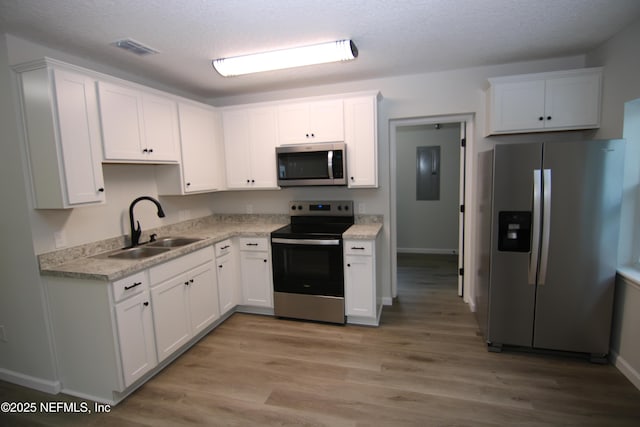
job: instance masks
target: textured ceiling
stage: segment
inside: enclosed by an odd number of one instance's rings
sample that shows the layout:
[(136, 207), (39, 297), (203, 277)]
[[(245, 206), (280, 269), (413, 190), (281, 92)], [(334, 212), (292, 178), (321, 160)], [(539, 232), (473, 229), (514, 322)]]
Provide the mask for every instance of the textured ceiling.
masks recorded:
[[(437, 71), (587, 53), (640, 17), (640, 0), (225, 0), (0, 0), (0, 31), (150, 78), (204, 98), (398, 75)], [(361, 53), (355, 61), (228, 78), (220, 77), (211, 66), (211, 59), (253, 52), (341, 39), (353, 39)], [(112, 41), (130, 37), (161, 52), (157, 55), (139, 57), (111, 46)]]

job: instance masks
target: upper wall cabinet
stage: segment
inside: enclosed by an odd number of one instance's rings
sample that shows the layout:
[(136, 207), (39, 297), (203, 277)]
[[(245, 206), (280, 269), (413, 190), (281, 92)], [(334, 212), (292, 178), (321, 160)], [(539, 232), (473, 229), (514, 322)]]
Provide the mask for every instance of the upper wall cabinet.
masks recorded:
[(101, 164), (99, 121), (94, 79), (68, 68), (64, 68), (53, 60), (45, 60), (16, 67), (19, 77), (22, 99), (22, 109), (28, 154), (35, 198), (35, 208), (46, 209), (60, 209), (102, 203), (106, 200)]
[(233, 108), (225, 110), (223, 114), (224, 141), (227, 189), (271, 189), (278, 188), (277, 184), (275, 150), (277, 143), (277, 109), (273, 107), (259, 107), (255, 108)]
[(178, 102), (181, 153), (181, 160), (180, 165), (158, 165), (156, 173), (159, 195), (179, 195), (204, 192), (218, 191), (224, 189), (224, 153), (220, 113), (212, 107), (188, 102)]
[(601, 67), (584, 69), (494, 78), (489, 79), (490, 85), (488, 92), (488, 135), (497, 134), (520, 133), (599, 128), (600, 122), (602, 71)]
[(303, 143), (344, 141), (344, 127), (343, 104), (342, 99), (337, 100), (319, 101), (289, 104), (283, 104), (278, 107), (278, 121), (279, 141), (280, 145)]
[(104, 153), (104, 160), (110, 162), (166, 163), (179, 161), (179, 137), (177, 104), (175, 100), (135, 89), (111, 83), (100, 81), (98, 85), (98, 91)]
[(345, 98), (344, 103), (345, 141), (347, 149), (347, 172), (349, 188), (378, 188), (377, 159), (377, 94), (351, 98)]

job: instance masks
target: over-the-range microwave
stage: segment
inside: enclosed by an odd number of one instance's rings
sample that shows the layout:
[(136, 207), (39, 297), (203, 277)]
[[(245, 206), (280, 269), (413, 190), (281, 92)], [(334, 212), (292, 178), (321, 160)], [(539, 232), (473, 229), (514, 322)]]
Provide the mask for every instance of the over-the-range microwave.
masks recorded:
[(282, 187), (293, 186), (327, 186), (346, 185), (346, 143), (313, 143), (282, 146), (276, 147), (276, 155), (278, 179), (278, 185)]

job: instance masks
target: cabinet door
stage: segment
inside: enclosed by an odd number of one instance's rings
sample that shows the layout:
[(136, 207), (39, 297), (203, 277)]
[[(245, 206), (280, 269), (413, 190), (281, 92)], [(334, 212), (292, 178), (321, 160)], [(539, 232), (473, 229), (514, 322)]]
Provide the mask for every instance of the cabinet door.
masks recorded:
[(262, 108), (249, 110), (249, 123), (251, 170), (251, 186), (254, 188), (277, 188), (276, 160), (275, 151), (277, 144), (277, 117), (275, 108)]
[(375, 310), (376, 306), (375, 295), (375, 281), (373, 264), (373, 260), (371, 256), (345, 256), (345, 295), (346, 315), (351, 316), (374, 317), (376, 314)]
[(249, 252), (243, 251), (241, 254), (241, 269), (243, 293), (243, 303), (247, 305), (265, 307), (273, 307), (273, 291), (271, 283), (271, 272), (268, 252)]
[(219, 307), (216, 274), (213, 261), (212, 261), (194, 269), (187, 273), (188, 279), (188, 293), (191, 334), (194, 335), (208, 326), (219, 318)]
[(491, 127), (493, 132), (505, 132), (543, 129), (545, 125), (545, 81), (541, 79), (532, 81), (496, 83), (493, 88), (493, 93), (491, 117)]
[(63, 172), (64, 190), (68, 205), (74, 205), (104, 202), (104, 185), (101, 162), (99, 124), (98, 120), (97, 101), (95, 93), (94, 80), (83, 75), (61, 70), (54, 70), (55, 96), (61, 154), (63, 165)]
[(118, 332), (118, 337), (125, 387), (128, 387), (157, 364), (156, 352), (149, 292), (145, 291), (116, 305), (115, 309)]
[(561, 128), (565, 129), (572, 128), (595, 127), (599, 126), (601, 101), (600, 99), (601, 73), (589, 74), (551, 78), (546, 81), (545, 102), (545, 128)]
[(349, 188), (378, 187), (377, 170), (377, 109), (375, 97), (363, 97), (344, 100), (345, 130), (345, 141), (347, 149), (347, 172)]
[(217, 268), (218, 290), (220, 313), (224, 314), (235, 307), (239, 302), (239, 297), (235, 268), (236, 262), (233, 254), (229, 254), (216, 259)]
[(179, 104), (179, 109), (181, 144), (182, 148), (182, 162), (184, 185), (184, 192), (195, 192), (216, 190), (222, 187), (218, 168), (211, 165), (220, 163), (216, 160), (223, 155), (219, 150), (215, 140), (217, 133), (217, 115), (215, 111), (186, 104)]
[(230, 189), (242, 189), (246, 188), (250, 185), (251, 175), (250, 164), (248, 160), (250, 145), (249, 118), (248, 110), (235, 110), (223, 112), (223, 123), (225, 155), (227, 186)]
[(344, 141), (344, 125), (343, 100), (330, 100), (310, 103), (309, 108), (309, 130), (312, 134), (312, 142), (335, 142)]
[(143, 140), (144, 136), (142, 103), (139, 91), (104, 82), (98, 82), (99, 101), (104, 153), (105, 160), (138, 160), (147, 158), (143, 150)]
[(177, 106), (176, 102), (170, 99), (154, 95), (142, 93), (142, 102), (144, 138), (142, 145), (143, 147), (143, 153), (147, 155), (145, 159), (152, 161), (168, 161), (177, 162), (179, 159), (179, 143), (178, 120)]
[(311, 142), (311, 138), (309, 128), (309, 108), (307, 103), (299, 103), (297, 104), (286, 104), (278, 107), (278, 123), (279, 141), (280, 145), (293, 144), (300, 143)]
[(160, 362), (170, 355), (190, 339), (190, 329), (188, 300), (187, 296), (189, 279), (186, 275), (181, 275), (156, 286), (152, 287), (151, 292), (153, 308), (153, 319), (157, 350), (158, 360)]

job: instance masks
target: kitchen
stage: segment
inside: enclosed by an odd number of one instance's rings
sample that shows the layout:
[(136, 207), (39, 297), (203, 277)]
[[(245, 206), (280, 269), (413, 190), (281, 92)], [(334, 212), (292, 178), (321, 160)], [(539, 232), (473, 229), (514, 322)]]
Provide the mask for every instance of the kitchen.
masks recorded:
[[(640, 97), (637, 82), (627, 70), (639, 70), (632, 49), (638, 34), (637, 24), (598, 49), (577, 55), (471, 68), (461, 68), (451, 71), (383, 78), (254, 94), (220, 97), (213, 104), (220, 106), (378, 89), (384, 97), (379, 106), (378, 124), (380, 188), (356, 190), (338, 189), (319, 189), (313, 193), (316, 199), (354, 199), (368, 213), (385, 215), (384, 233), (390, 231), (388, 175), (390, 119), (475, 112), (472, 143), (479, 152), (492, 143), (482, 137), (485, 114), (483, 89), (488, 77), (544, 71), (581, 68), (587, 66), (605, 66), (605, 90), (601, 128), (593, 137), (622, 137), (622, 110), (624, 102)], [(20, 373), (28, 377), (53, 380), (55, 376), (50, 354), (43, 312), (28, 308), (41, 305), (38, 268), (34, 256), (56, 249), (55, 233), (62, 231), (63, 246), (69, 247), (128, 233), (128, 223), (125, 212), (132, 199), (143, 194), (157, 195), (155, 177), (151, 166), (111, 165), (104, 166), (105, 182), (109, 184), (107, 205), (60, 212), (37, 213), (27, 208), (27, 196), (9, 185), (23, 182), (18, 146), (10, 142), (3, 144), (12, 150), (12, 155), (3, 156), (2, 171), (9, 176), (4, 179), (3, 195), (6, 201), (4, 211), (4, 234), (13, 237), (4, 243), (2, 271), (6, 274), (5, 282), (29, 283), (18, 288), (8, 287), (3, 290), (3, 301), (11, 301), (10, 306), (2, 305), (2, 313), (12, 313), (5, 323), (9, 339), (1, 358), (3, 371)], [(140, 209), (140, 220), (145, 229), (212, 214), (257, 213), (282, 213), (290, 200), (307, 198), (304, 190), (289, 189), (281, 191), (225, 192), (191, 196), (161, 198), (168, 217), (160, 220), (153, 210)], [(11, 99), (14, 86), (7, 74), (8, 66), (47, 56), (134, 80), (140, 79), (133, 73), (128, 73), (31, 42), (15, 36), (6, 35), (6, 49), (3, 53), (3, 99)], [(14, 104), (3, 102), (4, 138), (13, 141), (20, 139), (15, 121), (5, 117), (15, 117)], [(391, 277), (391, 256), (387, 254), (382, 264), (385, 276)], [(386, 233), (383, 238), (387, 246), (391, 237)], [(28, 312), (30, 322), (21, 322)], [(471, 163), (468, 176), (474, 176)], [(473, 206), (473, 190), (469, 196)], [(31, 337), (23, 342), (19, 337)], [(514, 139), (526, 140), (523, 135)], [(629, 362), (638, 366), (632, 357)]]

